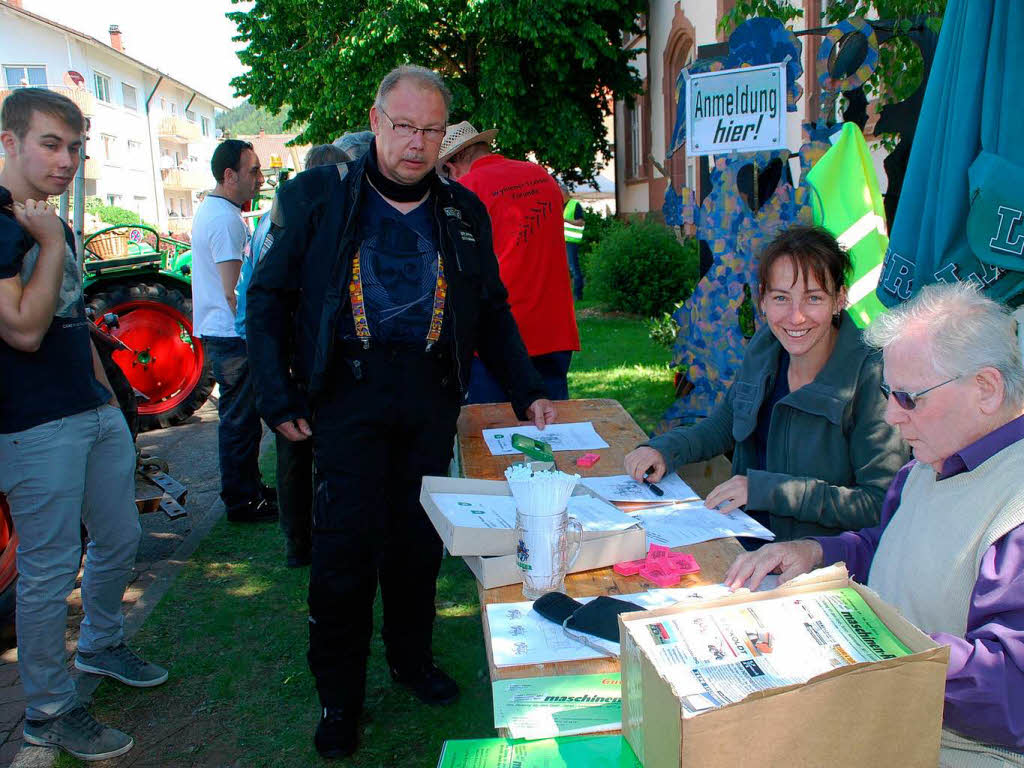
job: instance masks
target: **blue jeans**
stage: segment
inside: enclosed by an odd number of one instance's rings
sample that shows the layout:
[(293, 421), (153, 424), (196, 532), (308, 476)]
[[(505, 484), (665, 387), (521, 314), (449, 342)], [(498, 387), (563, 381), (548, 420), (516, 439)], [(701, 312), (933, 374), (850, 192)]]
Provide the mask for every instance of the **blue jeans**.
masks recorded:
[(141, 533), (135, 501), (135, 450), (124, 416), (115, 406), (105, 405), (19, 432), (0, 435), (0, 490), (6, 494), (18, 536), (17, 631), (19, 670), (26, 697), (26, 717), (41, 720), (60, 715), (78, 705), (74, 682), (68, 672), (65, 644), (67, 613), (66, 599), (74, 587), (81, 556), (81, 524), (87, 528), (89, 539), (82, 582), (83, 617), (78, 644), (79, 651), (92, 654), (123, 642), (122, 597), (131, 573)]
[(581, 300), (583, 297), (584, 279), (579, 260), (579, 243), (570, 243), (566, 243), (568, 265), (572, 279), (573, 295), (576, 300)]
[[(543, 380), (548, 399), (555, 400), (569, 400), (567, 374), (571, 363), (572, 351), (564, 351), (535, 356), (530, 358), (534, 367)], [(483, 364), (478, 357), (474, 357), (472, 365), (466, 404), (509, 402), (509, 397), (498, 381)]]
[(218, 406), (219, 418), (218, 441), (221, 481), (221, 497), (229, 514), (244, 511), (248, 505), (261, 499), (261, 479), (258, 462), (262, 426), (256, 406), (255, 394), (249, 372), (245, 342), (241, 338), (204, 336), (202, 340), (212, 363), (213, 374), (219, 386), (220, 394)]

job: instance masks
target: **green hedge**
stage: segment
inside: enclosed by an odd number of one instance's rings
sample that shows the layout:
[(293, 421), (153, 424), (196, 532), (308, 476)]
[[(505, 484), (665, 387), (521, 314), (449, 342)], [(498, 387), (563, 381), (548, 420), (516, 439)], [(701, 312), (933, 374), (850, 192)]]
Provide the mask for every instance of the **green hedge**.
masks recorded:
[(105, 205), (100, 198), (89, 198), (86, 203), (86, 211), (96, 216), (107, 226), (128, 226), (142, 224), (157, 229), (157, 227), (142, 220), (138, 213), (118, 206)]
[(649, 317), (656, 317), (673, 308), (676, 303), (689, 297), (697, 281), (699, 266), (697, 243), (692, 237), (680, 243), (672, 230), (662, 224), (652, 222), (616, 223), (608, 227), (589, 255), (585, 272), (593, 296), (611, 309)]

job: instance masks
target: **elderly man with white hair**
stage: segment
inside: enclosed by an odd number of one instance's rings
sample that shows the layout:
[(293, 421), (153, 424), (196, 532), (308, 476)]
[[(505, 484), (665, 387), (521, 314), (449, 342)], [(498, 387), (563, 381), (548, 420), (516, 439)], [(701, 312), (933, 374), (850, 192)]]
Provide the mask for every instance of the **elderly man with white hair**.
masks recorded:
[(733, 589), (748, 583), (754, 589), (768, 572), (779, 572), (781, 582), (819, 566), (845, 561), (853, 577), (872, 588), (939, 643), (950, 645), (940, 764), (947, 767), (1013, 765), (1024, 766), (1024, 471), (1024, 372), (1013, 320), (1005, 308), (985, 297), (969, 284), (927, 286), (911, 301), (878, 318), (866, 331), (867, 342), (883, 350), (887, 421), (896, 425), (913, 450), (914, 460), (898, 473), (883, 503), (880, 526), (835, 536), (772, 544), (737, 558), (725, 578)]

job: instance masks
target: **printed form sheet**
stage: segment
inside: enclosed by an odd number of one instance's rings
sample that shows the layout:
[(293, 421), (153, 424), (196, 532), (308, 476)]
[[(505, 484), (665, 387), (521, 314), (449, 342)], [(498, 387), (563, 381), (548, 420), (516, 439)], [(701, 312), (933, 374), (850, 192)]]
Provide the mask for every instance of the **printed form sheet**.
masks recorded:
[(590, 450), (608, 448), (609, 444), (596, 432), (592, 422), (578, 422), (576, 423), (557, 423), (546, 426), (544, 430), (538, 430), (534, 425), (522, 425), (482, 430), (484, 440), (492, 455), (509, 455), (523, 453), (512, 446), (512, 435), (518, 434), (550, 444), (553, 452), (575, 450)]
[(738, 509), (726, 514), (706, 508), (701, 500), (636, 510), (631, 513), (645, 528), (648, 544), (654, 543), (670, 547), (677, 547), (732, 536), (746, 536), (770, 541), (775, 538), (774, 534), (745, 513)]
[(637, 482), (627, 475), (623, 475), (582, 478), (581, 482), (600, 496), (610, 501), (627, 502), (658, 502), (663, 503), (678, 501), (699, 500), (699, 495), (675, 473), (670, 473), (655, 484), (663, 491), (663, 496), (657, 496), (647, 485)]

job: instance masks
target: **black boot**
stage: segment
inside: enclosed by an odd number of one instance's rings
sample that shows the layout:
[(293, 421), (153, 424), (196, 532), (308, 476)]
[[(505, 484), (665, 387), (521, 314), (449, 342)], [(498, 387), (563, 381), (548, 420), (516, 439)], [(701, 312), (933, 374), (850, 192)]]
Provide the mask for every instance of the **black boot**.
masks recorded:
[(391, 678), (396, 682), (406, 687), (418, 698), (425, 703), (433, 705), (446, 705), (455, 702), (459, 695), (459, 687), (454, 680), (431, 661), (413, 664), (390, 665)]
[(352, 755), (358, 747), (358, 714), (342, 708), (323, 707), (321, 714), (321, 718), (315, 731), (314, 742), (316, 749), (321, 756), (329, 759), (342, 758)]

